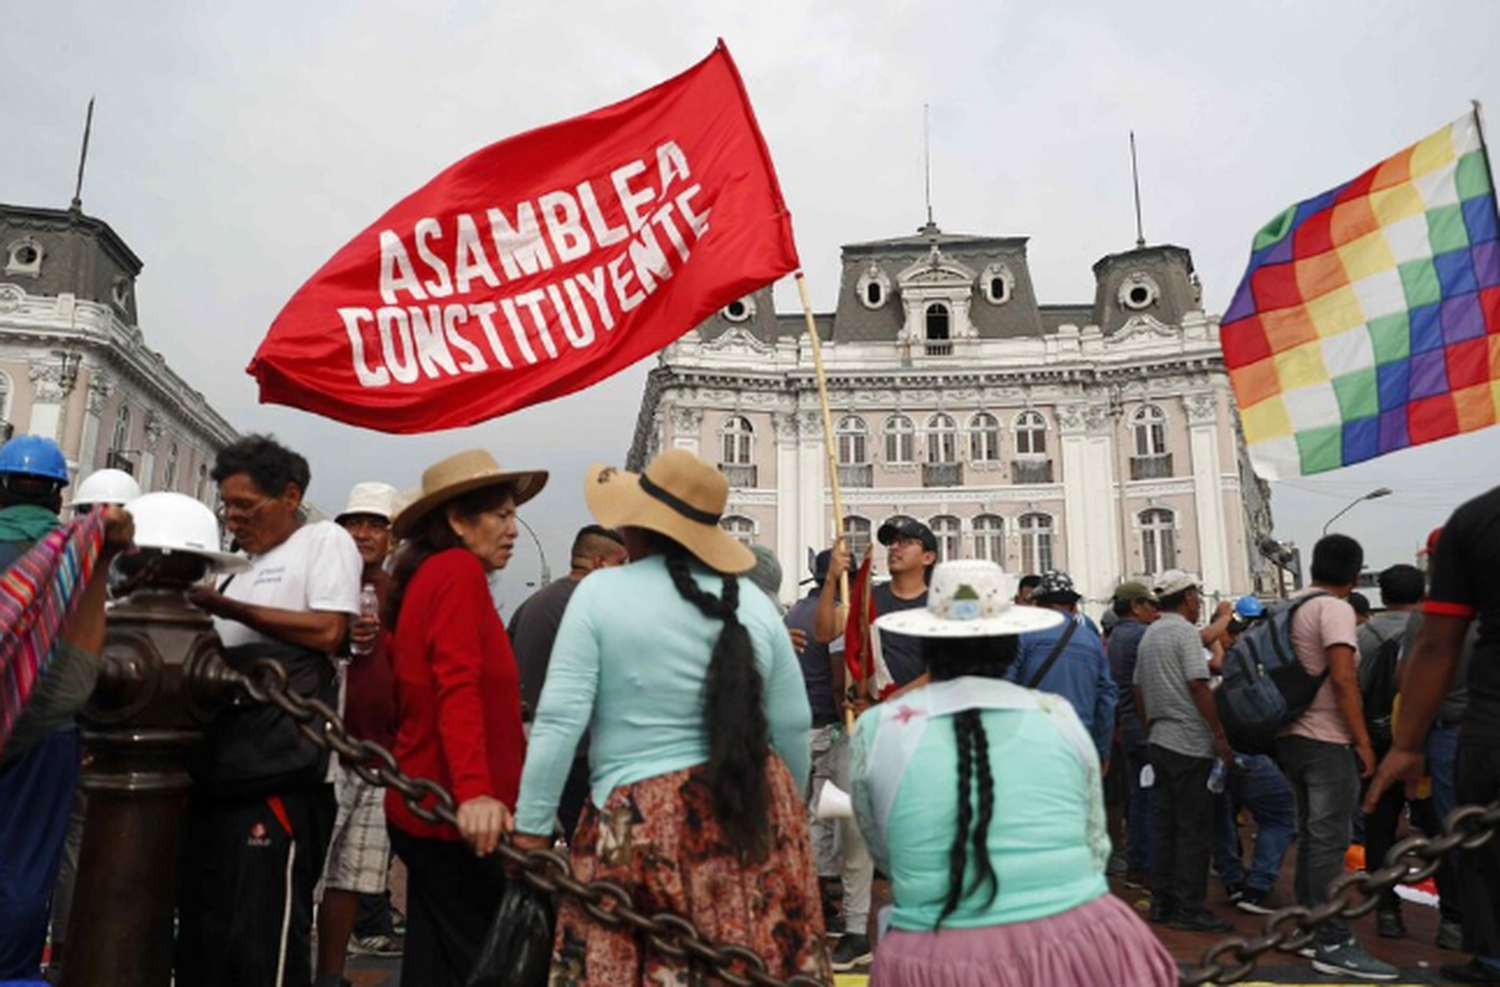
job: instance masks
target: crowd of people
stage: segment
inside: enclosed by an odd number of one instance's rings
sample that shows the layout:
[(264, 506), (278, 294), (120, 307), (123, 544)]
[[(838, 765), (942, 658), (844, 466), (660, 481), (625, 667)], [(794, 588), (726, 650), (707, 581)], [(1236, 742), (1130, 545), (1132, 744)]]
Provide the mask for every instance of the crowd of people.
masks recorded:
[[(1500, 592), (1487, 564), (1500, 556), (1500, 489), (1464, 505), (1430, 541), (1426, 569), (1399, 563), (1380, 572), (1381, 609), (1355, 606), (1364, 553), (1352, 537), (1328, 534), (1313, 547), (1310, 586), (1285, 601), (1210, 601), (1198, 577), (1176, 569), (1119, 585), (1097, 621), (1065, 571), (1010, 575), (989, 561), (940, 561), (933, 531), (906, 517), (878, 529), (888, 579), (868, 590), (876, 635), (871, 668), (844, 654), (851, 555), (841, 540), (809, 559), (809, 592), (784, 612), (780, 561), (720, 527), (729, 489), (720, 471), (682, 449), (664, 452), (639, 473), (597, 466), (583, 484), (593, 521), (577, 531), (566, 577), (540, 589), (502, 623), (489, 584), (513, 556), (519, 507), (544, 491), (546, 471), (506, 469), (477, 449), (432, 464), (412, 497), (379, 480), (357, 483), (333, 521), (309, 521), (307, 460), (270, 437), (252, 435), (222, 450), (211, 472), (235, 555), (204, 548), (205, 578), (187, 596), (212, 618), (229, 666), (277, 661), (295, 690), (340, 708), (350, 734), (389, 747), (402, 770), (451, 792), (457, 825), (434, 821), (400, 797), (308, 742), (283, 715), (240, 696), (210, 722), (193, 758), (180, 868), (176, 984), (342, 987), (351, 951), (401, 956), (403, 985), (465, 985), (511, 881), (493, 850), (506, 838), (522, 850), (565, 846), (575, 875), (624, 887), (637, 911), (685, 915), (707, 937), (753, 949), (774, 976), (831, 977), (870, 964), (875, 984), (1175, 984), (1179, 969), (1149, 924), (1212, 935), (1233, 927), (1206, 905), (1212, 874), (1235, 909), (1254, 914), (1325, 901), (1355, 842), (1375, 867), (1404, 831), (1434, 832), (1453, 807), (1500, 795)], [(73, 526), (61, 527), (67, 466), (50, 441), (25, 436), (0, 447), (0, 568), (87, 551), (102, 561), (68, 606), (31, 699), (0, 722), (0, 980), (38, 976), (50, 925), (53, 963), (63, 962), (83, 803), (77, 718), (98, 676), (113, 558), (183, 546), (132, 531), (133, 480), (103, 473), (78, 485)], [(580, 900), (558, 897), (551, 982), (565, 985), (697, 982), (692, 960), (593, 919)], [(1216, 694), (1227, 654), (1281, 627), (1311, 688), (1266, 749), (1237, 749)], [(1439, 947), (1472, 954), (1442, 971), (1459, 984), (1500, 981), (1500, 854), (1494, 844), (1439, 869)], [(1321, 972), (1384, 981), (1398, 974), (1337, 919), (1322, 924), (1306, 954)], [(1399, 896), (1377, 902), (1376, 937), (1406, 937)], [(393, 856), (406, 867), (405, 916), (388, 893)], [(819, 809), (834, 792), (850, 794), (854, 811), (833, 818)], [(888, 879), (892, 906), (872, 914), (877, 874)], [(1148, 901), (1144, 919), (1107, 881)], [(1276, 884), (1295, 846), (1293, 887)]]

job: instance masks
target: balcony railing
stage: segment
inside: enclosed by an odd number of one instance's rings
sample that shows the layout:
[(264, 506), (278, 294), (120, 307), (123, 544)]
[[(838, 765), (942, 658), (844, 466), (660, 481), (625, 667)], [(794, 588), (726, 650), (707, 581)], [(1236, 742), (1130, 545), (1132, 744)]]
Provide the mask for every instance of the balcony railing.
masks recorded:
[(135, 464), (128, 459), (123, 453), (116, 451), (110, 451), (106, 457), (106, 467), (121, 470), (133, 476), (135, 472)]
[(923, 487), (954, 487), (960, 485), (961, 475), (961, 465), (955, 461), (951, 463), (923, 463)]
[(928, 356), (951, 356), (953, 353), (953, 344), (951, 340), (925, 341), (925, 354)]
[(757, 484), (757, 469), (756, 465), (732, 464), (720, 464), (719, 469), (725, 476), (731, 488), (755, 488)]
[(840, 464), (838, 468), (838, 477), (840, 486), (846, 488), (868, 488), (873, 486), (873, 466), (869, 464)]
[(1018, 459), (1013, 461), (1011, 465), (1012, 483), (1017, 485), (1024, 484), (1040, 484), (1053, 482), (1053, 468), (1051, 459), (1024, 460)]
[(1173, 474), (1173, 458), (1171, 452), (1153, 455), (1137, 456), (1131, 457), (1130, 464), (1131, 480), (1137, 480), (1170, 478)]

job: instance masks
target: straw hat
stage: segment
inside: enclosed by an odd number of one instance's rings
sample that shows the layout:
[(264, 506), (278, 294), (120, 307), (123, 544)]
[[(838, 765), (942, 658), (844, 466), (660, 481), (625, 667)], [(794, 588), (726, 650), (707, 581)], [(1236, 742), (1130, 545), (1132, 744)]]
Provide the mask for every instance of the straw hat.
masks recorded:
[(548, 475), (544, 470), (503, 471), (488, 451), (476, 449), (456, 454), (438, 462), (423, 472), (421, 491), (395, 518), (391, 527), (396, 538), (407, 537), (415, 525), (431, 511), (455, 497), (483, 487), (510, 484), (514, 486), (515, 503), (519, 505), (534, 497), (545, 485)]
[(934, 569), (925, 607), (894, 612), (878, 617), (875, 623), (882, 630), (924, 638), (995, 637), (1008, 636), (1047, 629), (1063, 622), (1065, 615), (1055, 610), (1013, 604), (1017, 580), (993, 562), (980, 560), (961, 560), (939, 563)]
[(711, 569), (724, 573), (743, 573), (755, 567), (756, 559), (752, 551), (718, 526), (728, 498), (728, 480), (716, 469), (685, 450), (671, 449), (659, 455), (639, 474), (602, 466), (591, 467), (584, 488), (586, 503), (598, 522), (609, 527), (640, 527), (671, 537)]

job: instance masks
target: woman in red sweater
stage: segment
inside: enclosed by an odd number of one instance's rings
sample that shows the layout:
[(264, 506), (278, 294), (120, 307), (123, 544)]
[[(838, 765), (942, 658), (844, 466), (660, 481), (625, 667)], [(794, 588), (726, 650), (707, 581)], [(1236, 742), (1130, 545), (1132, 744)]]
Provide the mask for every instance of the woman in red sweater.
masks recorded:
[(468, 976), (505, 884), (502, 868), (491, 856), (515, 802), (525, 750), (518, 675), (509, 640), (490, 596), (487, 576), (508, 564), (517, 535), (516, 506), (539, 493), (548, 475), (543, 471), (503, 472), (488, 452), (473, 450), (445, 459), (424, 471), (422, 495), (395, 518), (393, 533), (405, 541), (398, 553), (387, 600), (386, 624), (394, 628), (392, 646), (399, 717), (394, 755), (404, 773), (436, 782), (455, 795), (458, 827), (418, 819), (395, 790), (388, 790), (386, 803), (393, 848), (408, 868), (408, 924), (401, 983), (413, 987), (459, 987)]

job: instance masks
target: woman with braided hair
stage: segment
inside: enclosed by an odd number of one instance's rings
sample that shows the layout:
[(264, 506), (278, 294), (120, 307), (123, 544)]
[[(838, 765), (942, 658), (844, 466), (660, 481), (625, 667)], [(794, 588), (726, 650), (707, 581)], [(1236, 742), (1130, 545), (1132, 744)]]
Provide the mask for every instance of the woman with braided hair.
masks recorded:
[(990, 561), (954, 561), (936, 566), (926, 608), (886, 614), (876, 627), (921, 638), (931, 682), (862, 714), (853, 734), (853, 798), (859, 826), (879, 867), (890, 877), (894, 902), (887, 932), (875, 954), (871, 983), (880, 987), (1016, 987), (1045, 984), (1049, 987), (1168, 987), (1177, 983), (1177, 964), (1131, 908), (1109, 894), (1103, 873), (1109, 852), (1096, 746), (1066, 699), (1021, 687), (1003, 679), (1017, 652), (1017, 634), (1056, 626), (1065, 616), (1055, 611), (1014, 605), (1015, 580)]
[[(522, 850), (551, 847), (560, 793), (580, 737), (589, 730), (590, 797), (571, 839), (572, 868), (583, 880), (608, 880), (628, 890), (634, 907), (647, 915), (667, 911), (688, 917), (709, 939), (746, 946), (764, 958), (770, 974), (783, 978), (800, 973), (830, 979), (816, 871), (801, 796), (810, 768), (808, 736), (811, 716), (797, 658), (773, 601), (738, 577), (755, 566), (754, 555), (718, 525), (729, 490), (718, 470), (683, 450), (669, 450), (638, 474), (597, 466), (585, 481), (585, 499), (599, 523), (622, 530), (631, 563), (592, 574), (573, 594), (559, 630), (532, 728), (514, 824), (514, 841)], [(552, 983), (563, 985), (699, 984), (704, 972), (656, 950), (626, 929), (609, 928), (591, 919), (576, 899), (560, 896)]]

